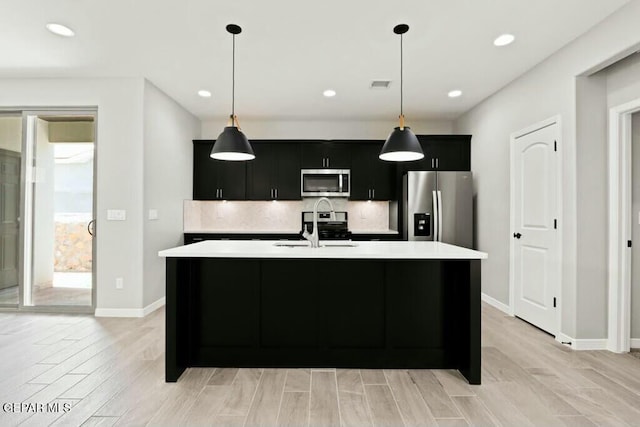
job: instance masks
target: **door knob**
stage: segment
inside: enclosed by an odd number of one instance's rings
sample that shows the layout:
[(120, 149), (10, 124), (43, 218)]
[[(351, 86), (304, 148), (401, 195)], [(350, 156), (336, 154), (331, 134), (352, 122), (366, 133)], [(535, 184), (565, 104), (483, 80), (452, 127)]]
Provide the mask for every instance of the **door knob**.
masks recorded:
[(514, 238), (519, 239), (522, 237), (521, 233), (514, 233), (513, 236)]

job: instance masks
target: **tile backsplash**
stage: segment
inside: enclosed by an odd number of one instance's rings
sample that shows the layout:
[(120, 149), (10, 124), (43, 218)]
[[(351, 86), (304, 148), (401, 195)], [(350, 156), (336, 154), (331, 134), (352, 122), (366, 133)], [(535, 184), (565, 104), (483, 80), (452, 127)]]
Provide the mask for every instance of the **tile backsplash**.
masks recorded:
[[(297, 233), (301, 229), (301, 211), (311, 211), (317, 199), (306, 198), (301, 201), (209, 201), (184, 200), (183, 232), (270, 232)], [(337, 198), (332, 200), (335, 210), (348, 212), (349, 230), (355, 232), (381, 232), (389, 230), (389, 202), (355, 202)], [(321, 203), (320, 210), (326, 210), (327, 206)]]

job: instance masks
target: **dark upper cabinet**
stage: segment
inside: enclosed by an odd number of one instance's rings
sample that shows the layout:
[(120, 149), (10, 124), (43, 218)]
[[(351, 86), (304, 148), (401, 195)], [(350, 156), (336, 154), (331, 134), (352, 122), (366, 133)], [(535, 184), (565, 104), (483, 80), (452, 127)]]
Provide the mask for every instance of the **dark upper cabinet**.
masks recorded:
[(301, 167), (307, 169), (320, 169), (324, 168), (335, 169), (349, 169), (351, 166), (351, 155), (350, 144), (346, 143), (322, 141), (304, 141), (302, 144), (302, 162)]
[(247, 164), (247, 200), (301, 200), (300, 179), (300, 144), (295, 142), (280, 142), (252, 141), (252, 146), (257, 157)]
[(408, 162), (405, 166), (405, 170), (429, 170), (452, 171), (471, 171), (470, 152), (470, 147), (471, 135), (417, 135), (423, 149), (425, 156), (422, 160), (415, 162)]
[(193, 200), (245, 200), (245, 186), (246, 162), (235, 162), (214, 160), (210, 157), (210, 153), (215, 141), (209, 140), (193, 140)]
[(351, 144), (351, 200), (391, 200), (395, 199), (395, 164), (390, 162), (386, 162), (379, 159), (379, 154), (384, 141), (369, 141), (367, 142), (357, 142)]

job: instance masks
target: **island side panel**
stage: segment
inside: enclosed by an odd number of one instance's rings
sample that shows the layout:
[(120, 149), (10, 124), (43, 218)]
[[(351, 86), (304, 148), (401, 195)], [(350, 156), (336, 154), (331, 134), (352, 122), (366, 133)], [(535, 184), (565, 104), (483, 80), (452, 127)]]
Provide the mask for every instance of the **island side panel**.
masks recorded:
[(470, 384), (481, 384), (481, 267), (480, 260), (466, 260), (464, 261), (454, 261), (447, 263), (448, 275), (447, 280), (453, 284), (458, 298), (458, 315), (456, 320), (458, 364), (458, 369)]
[(189, 322), (189, 289), (191, 281), (190, 274), (190, 259), (182, 258), (166, 258), (166, 317), (165, 380), (169, 382), (176, 382), (188, 366), (189, 339), (187, 334)]

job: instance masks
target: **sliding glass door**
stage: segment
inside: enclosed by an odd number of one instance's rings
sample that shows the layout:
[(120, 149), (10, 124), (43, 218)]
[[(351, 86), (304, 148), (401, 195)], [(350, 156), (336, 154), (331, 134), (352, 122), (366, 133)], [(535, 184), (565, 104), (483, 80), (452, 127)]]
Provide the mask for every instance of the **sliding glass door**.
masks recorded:
[(95, 112), (56, 112), (25, 113), (27, 147), (30, 163), (27, 167), (25, 198), (26, 219), (25, 228), (25, 249), (23, 307), (66, 308), (92, 308), (94, 304), (94, 250), (95, 246), (94, 193)]

